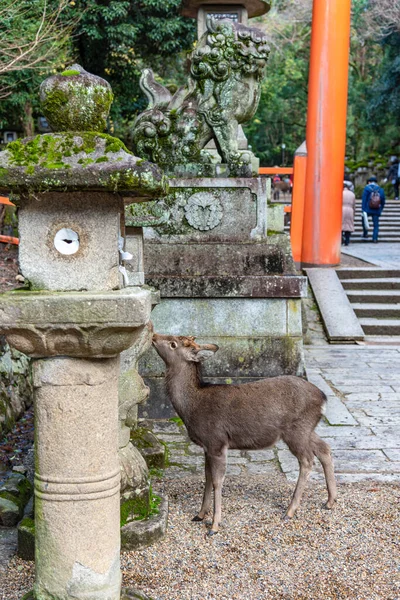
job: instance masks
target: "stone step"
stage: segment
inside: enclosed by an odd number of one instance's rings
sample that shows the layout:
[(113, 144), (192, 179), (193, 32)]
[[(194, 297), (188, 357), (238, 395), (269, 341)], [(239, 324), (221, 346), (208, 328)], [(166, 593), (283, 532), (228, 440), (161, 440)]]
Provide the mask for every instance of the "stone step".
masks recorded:
[(400, 302), (397, 304), (375, 303), (352, 303), (352, 307), (356, 314), (360, 318), (392, 319), (400, 319)]
[[(393, 217), (389, 215), (390, 216), (381, 217), (379, 223), (380, 221), (380, 225), (384, 224), (389, 225), (399, 225), (400, 221), (399, 217), (397, 216)], [(361, 215), (356, 214), (355, 217), (355, 225), (361, 225)], [(372, 223), (372, 219), (370, 219), (369, 222)]]
[[(398, 243), (400, 240), (400, 232), (391, 232), (391, 233), (379, 231), (378, 240), (381, 241), (385, 240), (386, 241), (391, 240)], [(355, 241), (359, 242), (372, 243), (372, 236), (373, 232), (370, 228), (367, 238), (364, 238), (361, 231), (356, 231), (351, 237), (351, 241), (355, 242)]]
[(389, 319), (367, 318), (360, 318), (359, 321), (363, 330), (366, 335), (400, 335), (400, 319)]
[[(388, 237), (384, 236), (382, 238), (379, 234), (379, 243), (382, 244), (398, 244), (400, 241), (400, 236), (396, 236), (396, 237), (392, 236)], [(362, 240), (355, 237), (354, 236), (353, 242), (357, 242)], [(366, 243), (368, 243), (368, 240), (372, 245), (372, 237), (370, 236)]]
[(400, 290), (348, 290), (347, 293), (348, 298), (352, 304), (355, 303), (373, 303), (396, 304), (400, 302)]
[[(391, 219), (386, 220), (388, 221), (384, 221), (380, 219), (379, 222), (379, 227), (390, 230), (391, 229), (398, 230), (400, 227), (400, 220), (398, 221), (394, 221)], [(361, 218), (359, 220), (356, 216), (354, 223), (354, 227), (357, 229), (362, 229)], [(370, 222), (370, 227), (372, 227), (372, 219), (370, 219), (369, 224)]]
[(338, 277), (342, 280), (365, 278), (396, 278), (400, 277), (400, 269), (389, 269), (365, 267), (356, 267), (352, 268), (337, 269)]
[[(390, 221), (391, 222), (386, 222), (380, 221), (379, 227), (382, 229), (389, 231), (400, 231), (400, 221), (398, 222), (399, 223)], [(356, 230), (361, 230), (362, 232), (362, 226), (361, 219), (359, 220), (356, 218), (354, 225)], [(370, 224), (370, 228), (372, 228), (373, 224), (371, 219), (369, 223)]]
[(356, 279), (342, 280), (342, 284), (345, 290), (370, 290), (374, 289), (379, 290), (400, 290), (400, 277), (389, 277), (387, 278), (362, 278)]

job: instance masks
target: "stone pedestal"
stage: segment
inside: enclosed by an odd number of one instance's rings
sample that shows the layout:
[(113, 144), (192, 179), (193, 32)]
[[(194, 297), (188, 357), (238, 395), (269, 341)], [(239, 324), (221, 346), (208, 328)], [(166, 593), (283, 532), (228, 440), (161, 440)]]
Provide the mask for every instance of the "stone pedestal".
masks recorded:
[(34, 358), (33, 373), (35, 412), (35, 478), (36, 580), (34, 593), (37, 600), (120, 600), (119, 554), (120, 550), (120, 466), (118, 458), (119, 437), (118, 400), (119, 378), (119, 354), (142, 337), (145, 324), (149, 321), (152, 301), (151, 292), (140, 287), (117, 291), (68, 293), (62, 292), (11, 292), (0, 297), (1, 329), (10, 344)]
[(92, 360), (65, 358), (54, 358), (34, 361), (33, 376), (35, 395), (36, 470), (35, 477), (36, 541), (36, 573), (35, 593), (37, 599), (60, 598), (94, 600), (119, 600), (121, 579), (119, 564), (120, 560), (119, 506), (120, 472), (117, 450), (118, 440), (117, 414), (119, 358)]

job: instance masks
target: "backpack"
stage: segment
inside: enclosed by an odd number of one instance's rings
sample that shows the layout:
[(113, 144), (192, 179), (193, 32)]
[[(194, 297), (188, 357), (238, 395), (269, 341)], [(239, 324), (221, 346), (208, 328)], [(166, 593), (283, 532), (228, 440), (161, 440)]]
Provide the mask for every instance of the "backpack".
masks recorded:
[(373, 210), (375, 210), (380, 209), (381, 205), (381, 197), (378, 189), (376, 189), (371, 191), (371, 193), (369, 201), (369, 208)]

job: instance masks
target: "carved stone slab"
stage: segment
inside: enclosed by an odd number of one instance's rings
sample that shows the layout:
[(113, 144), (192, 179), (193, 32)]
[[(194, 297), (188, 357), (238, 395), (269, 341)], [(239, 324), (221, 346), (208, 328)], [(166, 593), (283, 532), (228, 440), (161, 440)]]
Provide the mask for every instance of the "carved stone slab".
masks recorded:
[(108, 357), (115, 356), (132, 345), (150, 318), (152, 300), (150, 291), (140, 288), (129, 288), (110, 292), (92, 293), (79, 292), (75, 293), (21, 292), (11, 292), (0, 297), (0, 333), (6, 336), (8, 343), (25, 354), (34, 358), (53, 356), (92, 357)]

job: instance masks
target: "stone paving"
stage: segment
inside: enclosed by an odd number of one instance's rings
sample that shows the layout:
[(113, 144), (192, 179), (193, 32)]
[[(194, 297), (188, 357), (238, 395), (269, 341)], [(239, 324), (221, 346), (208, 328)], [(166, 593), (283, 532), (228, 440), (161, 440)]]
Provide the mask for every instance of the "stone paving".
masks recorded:
[(351, 256), (358, 258), (376, 266), (384, 268), (400, 268), (400, 244), (395, 242), (391, 243), (377, 244), (379, 245), (362, 242), (358, 242), (352, 243), (346, 248), (342, 247), (342, 253)]
[[(356, 345), (310, 346), (305, 349), (308, 379), (325, 392), (328, 398), (327, 411), (324, 419), (319, 425), (317, 431), (331, 446), (335, 462), (335, 468), (338, 482), (354, 482), (366, 480), (385, 482), (400, 482), (400, 344), (395, 346), (360, 346)], [(267, 474), (271, 472), (282, 471), (289, 480), (296, 480), (298, 472), (297, 461), (282, 441), (274, 448), (261, 451), (229, 451), (227, 475), (249, 474)], [(183, 425), (171, 420), (152, 422), (153, 431), (168, 445), (170, 466), (166, 471), (166, 477), (175, 477), (188, 472), (202, 473), (204, 466), (203, 451), (189, 441)], [(311, 478), (321, 480), (323, 476), (319, 463), (315, 460), (315, 471)]]

